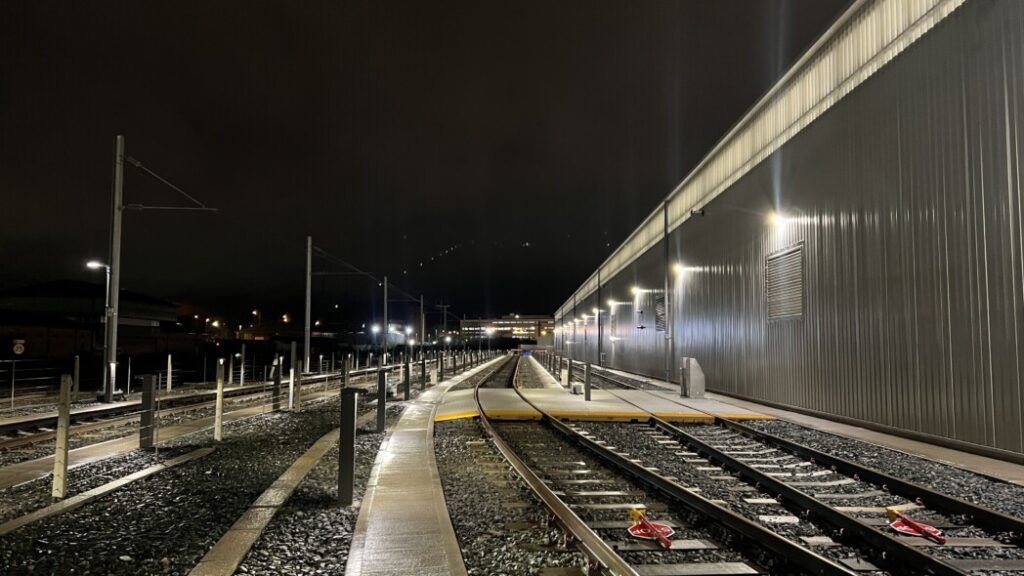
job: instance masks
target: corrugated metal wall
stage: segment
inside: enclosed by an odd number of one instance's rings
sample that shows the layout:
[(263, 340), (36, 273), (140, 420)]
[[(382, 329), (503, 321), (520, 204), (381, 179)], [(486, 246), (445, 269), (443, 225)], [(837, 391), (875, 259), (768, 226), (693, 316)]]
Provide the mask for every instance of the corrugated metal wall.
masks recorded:
[[(707, 205), (705, 216), (691, 218), (670, 233), (667, 260), (663, 240), (622, 270), (572, 309), (561, 308), (558, 345), (580, 359), (598, 360), (596, 308), (600, 310), (606, 365), (664, 378), (667, 356), (699, 358), (711, 389), (797, 407), (1015, 455), (1024, 454), (1024, 388), (1021, 381), (1024, 332), (1024, 219), (1019, 182), (1021, 115), (1024, 110), (1024, 3), (1014, 1), (970, 0)], [(765, 290), (767, 256), (803, 243), (803, 314), (794, 318), (768, 321)], [(663, 288), (667, 267), (670, 281), (670, 331), (655, 331), (653, 291)]]

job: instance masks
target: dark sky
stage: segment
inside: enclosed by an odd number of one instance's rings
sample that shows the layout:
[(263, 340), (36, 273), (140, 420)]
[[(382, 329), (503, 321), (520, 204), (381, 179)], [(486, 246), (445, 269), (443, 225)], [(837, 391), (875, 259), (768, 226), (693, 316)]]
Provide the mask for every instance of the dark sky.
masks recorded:
[[(113, 135), (125, 133), (128, 153), (221, 213), (127, 213), (125, 220), (122, 286), (239, 319), (251, 307), (298, 313), (303, 292), (304, 236), (334, 255), (434, 301), (449, 301), (457, 314), (550, 313), (634, 228), (728, 129), (841, 12), (849, 0), (523, 1), (512, 3), (469, 1), (104, 1), (0, 0), (0, 288), (60, 278), (100, 279), (81, 264), (107, 253)], [(355, 276), (319, 277), (314, 286), (318, 317), (339, 301), (347, 319), (367, 319), (371, 285)], [(177, 204), (185, 200), (131, 167), (124, 184), (127, 203)], [(319, 270), (340, 271), (338, 263), (317, 258)]]

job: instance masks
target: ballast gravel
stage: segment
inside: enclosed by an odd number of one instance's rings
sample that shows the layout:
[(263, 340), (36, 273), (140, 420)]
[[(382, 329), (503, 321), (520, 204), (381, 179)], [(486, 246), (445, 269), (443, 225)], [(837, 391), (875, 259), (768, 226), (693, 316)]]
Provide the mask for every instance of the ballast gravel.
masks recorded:
[[(272, 413), (225, 425), (225, 439), (210, 456), (169, 469), (131, 484), (82, 508), (27, 526), (0, 538), (0, 573), (12, 576), (26, 574), (98, 575), (186, 574), (263, 490), (318, 438), (337, 425), (339, 415), (336, 406), (316, 405), (288, 414)], [(193, 448), (211, 444), (206, 433), (170, 443), (172, 447)]]
[(586, 567), (585, 558), (577, 552), (563, 548), (561, 531), (546, 526), (546, 513), (542, 505), (489, 441), (475, 420), (456, 420), (436, 424), (434, 441), (436, 458), (449, 512), (462, 552), (464, 562), (470, 575), (513, 576), (537, 574), (546, 567)]
[(963, 499), (1020, 518), (1024, 518), (1024, 486), (1014, 484), (983, 476), (957, 467), (918, 457), (865, 442), (811, 429), (789, 422), (777, 420), (751, 423), (751, 426), (765, 432), (795, 441), (813, 448), (884, 472), (902, 479), (930, 487), (945, 494)]

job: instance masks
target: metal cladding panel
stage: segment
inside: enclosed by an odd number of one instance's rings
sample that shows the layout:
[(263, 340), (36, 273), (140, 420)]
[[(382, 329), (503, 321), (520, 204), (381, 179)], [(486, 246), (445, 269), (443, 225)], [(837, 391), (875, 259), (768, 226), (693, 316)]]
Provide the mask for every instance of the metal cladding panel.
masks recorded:
[[(1019, 173), (1024, 107), (1024, 2), (991, 0), (968, 2), (708, 203), (704, 217), (691, 217), (669, 235), (670, 260), (680, 266), (672, 272), (670, 312), (675, 354), (700, 360), (710, 389), (779, 403), (969, 445), (1019, 458), (1024, 452), (1024, 388), (1021, 363), (1024, 358), (1024, 222)], [(768, 256), (797, 245), (803, 245), (803, 315), (769, 322), (766, 289)], [(667, 345), (665, 334), (617, 324), (608, 331), (620, 339), (606, 345), (608, 365), (663, 378)], [(602, 285), (603, 298), (630, 302), (614, 308), (647, 307), (649, 293), (631, 297), (630, 286), (661, 288), (666, 270), (663, 247), (659, 242)]]

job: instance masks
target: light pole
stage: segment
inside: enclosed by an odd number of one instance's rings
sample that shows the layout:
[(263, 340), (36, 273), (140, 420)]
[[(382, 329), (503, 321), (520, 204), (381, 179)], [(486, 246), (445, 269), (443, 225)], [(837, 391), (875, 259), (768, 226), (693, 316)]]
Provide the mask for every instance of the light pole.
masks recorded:
[(105, 288), (104, 321), (104, 353), (105, 359), (103, 365), (103, 390), (106, 391), (109, 377), (109, 365), (106, 356), (106, 350), (111, 338), (110, 334), (111, 326), (110, 288), (111, 278), (111, 266), (96, 260), (93, 260), (86, 263), (86, 267), (91, 270), (96, 270), (101, 268), (105, 269), (106, 281)]

